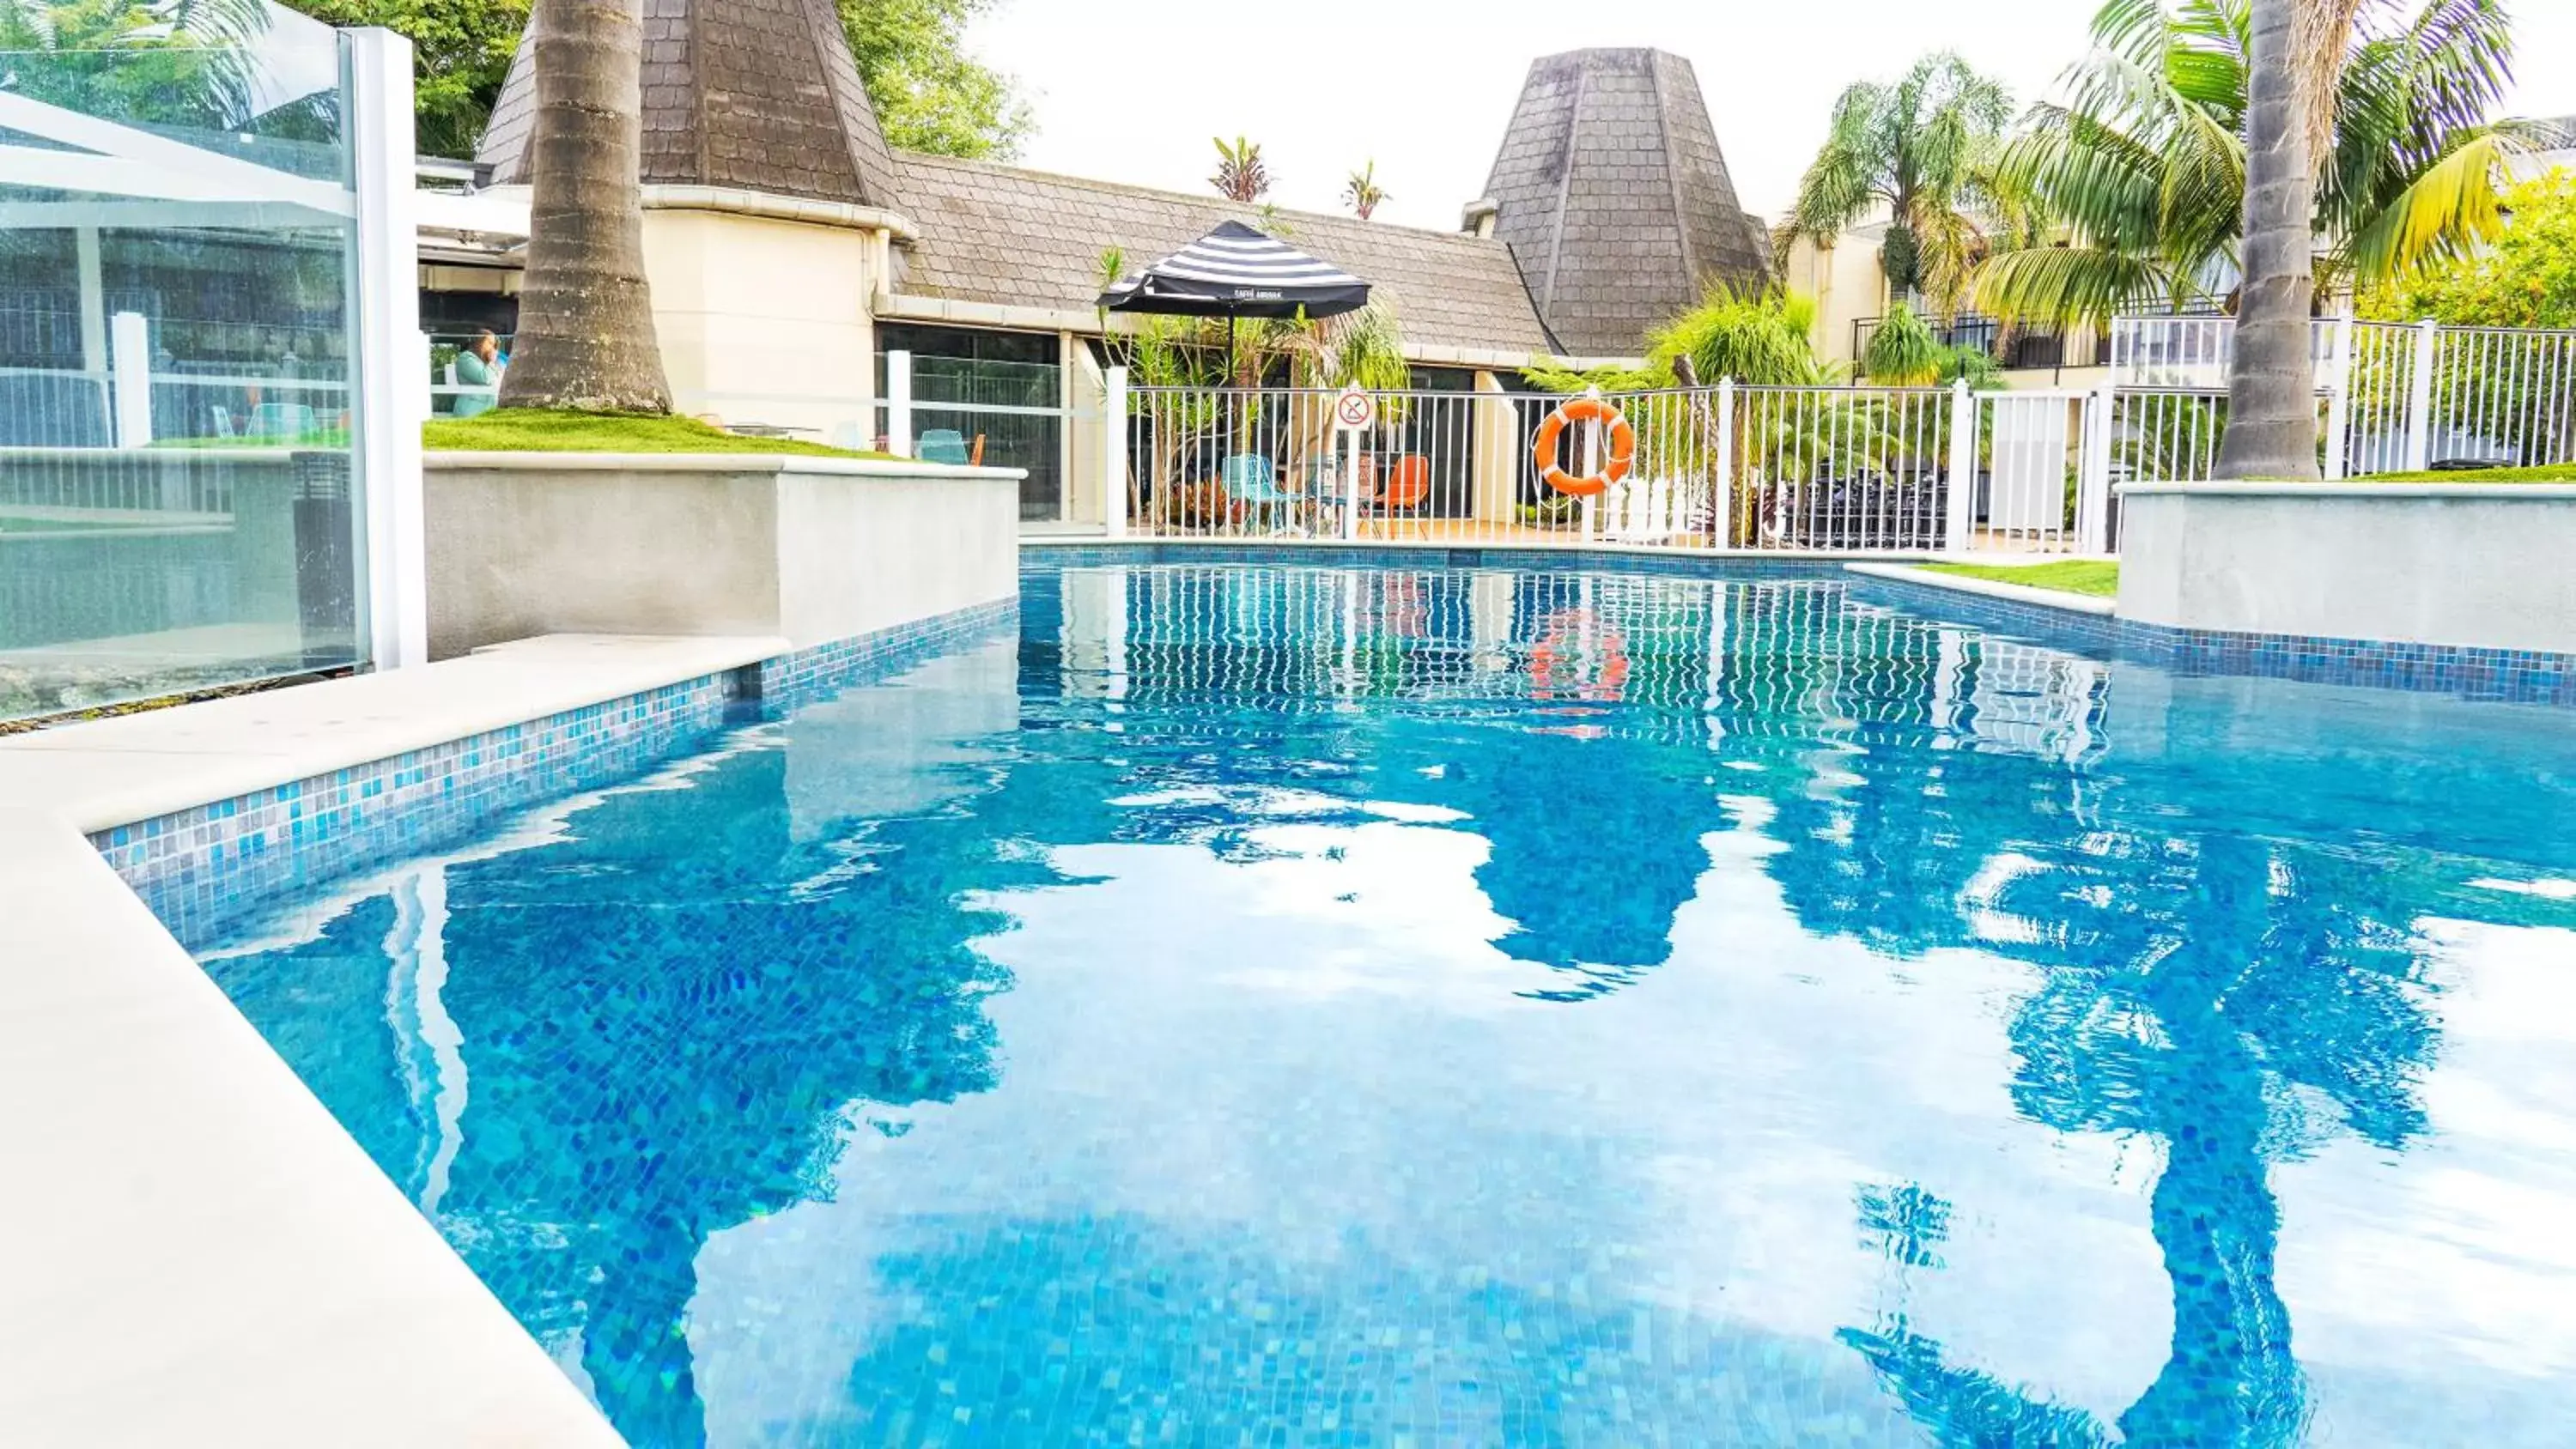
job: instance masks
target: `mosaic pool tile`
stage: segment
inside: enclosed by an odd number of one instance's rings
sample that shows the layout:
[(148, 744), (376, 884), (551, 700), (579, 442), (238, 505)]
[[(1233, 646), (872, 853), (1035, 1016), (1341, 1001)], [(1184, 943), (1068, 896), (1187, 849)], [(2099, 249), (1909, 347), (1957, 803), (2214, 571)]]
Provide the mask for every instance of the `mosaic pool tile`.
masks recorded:
[(2576, 1411), (2575, 1275), (2554, 1225), (2576, 1214), (2576, 1028), (2552, 1009), (2574, 903), (2576, 779), (2563, 720), (2438, 693), (2375, 698), (2278, 679), (2206, 680), (1870, 599), (1837, 575), (1704, 580), (1579, 569), (1553, 555), (1537, 570), (1178, 566), (1030, 570), (1016, 629), (796, 706), (551, 824), (386, 863), (359, 887), (280, 909), (204, 953), (212, 978), (638, 1449), (726, 1446), (1866, 1446), (2557, 1446)]
[(787, 709), (818, 694), (895, 671), (932, 654), (1015, 626), (1016, 600), (1003, 600), (763, 662), (748, 669), (712, 675), (95, 834), (93, 845), (184, 944), (198, 944), (265, 903), (368, 864), (452, 843), (512, 810), (634, 774), (752, 716), (746, 711)]

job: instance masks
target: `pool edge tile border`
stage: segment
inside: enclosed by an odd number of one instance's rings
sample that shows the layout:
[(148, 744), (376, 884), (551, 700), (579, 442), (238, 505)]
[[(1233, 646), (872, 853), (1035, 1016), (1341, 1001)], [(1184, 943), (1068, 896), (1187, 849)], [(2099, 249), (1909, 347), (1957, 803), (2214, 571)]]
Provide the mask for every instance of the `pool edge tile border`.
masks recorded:
[(1874, 590), (1915, 607), (1930, 605), (1980, 627), (2037, 632), (2043, 642), (2068, 640), (2191, 676), (2260, 678), (2448, 695), (2476, 701), (2562, 707), (2576, 706), (2576, 654), (2337, 637), (2193, 629), (2124, 618), (2081, 597), (2047, 598), (2048, 591), (1894, 567), (1854, 564), (1845, 571)]
[(441, 848), (518, 809), (635, 774), (744, 721), (746, 706), (773, 713), (880, 676), (1016, 621), (1014, 596), (421, 747), (89, 833), (89, 842), (185, 947), (202, 950), (224, 929), (270, 904), (385, 858)]

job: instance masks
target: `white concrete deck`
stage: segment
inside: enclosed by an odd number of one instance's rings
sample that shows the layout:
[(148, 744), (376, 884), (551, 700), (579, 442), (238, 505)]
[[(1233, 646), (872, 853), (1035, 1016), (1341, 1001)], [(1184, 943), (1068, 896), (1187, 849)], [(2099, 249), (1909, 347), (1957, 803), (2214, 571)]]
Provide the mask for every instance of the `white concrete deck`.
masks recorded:
[(29, 1446), (219, 1444), (294, 1446), (616, 1445), (619, 1437), (82, 838), (90, 833), (756, 662), (785, 651), (783, 640), (567, 637), (537, 639), (422, 669), (359, 677), (0, 739), (0, 1142), (7, 1145), (7, 1186), (0, 1194), (0, 1443)]

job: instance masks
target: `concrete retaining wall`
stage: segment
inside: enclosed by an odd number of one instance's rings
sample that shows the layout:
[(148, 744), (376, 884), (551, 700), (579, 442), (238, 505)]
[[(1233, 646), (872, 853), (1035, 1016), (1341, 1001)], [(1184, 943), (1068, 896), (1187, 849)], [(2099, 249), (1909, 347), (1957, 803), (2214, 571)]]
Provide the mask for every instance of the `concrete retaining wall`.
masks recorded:
[(2157, 483), (2124, 487), (2119, 614), (2122, 619), (2189, 629), (2576, 653), (2576, 485)]
[(425, 486), (431, 655), (444, 660), (498, 642), (558, 633), (777, 636), (799, 650), (1010, 597), (1017, 591), (1018, 470), (953, 468), (917, 463), (746, 455), (432, 454)]

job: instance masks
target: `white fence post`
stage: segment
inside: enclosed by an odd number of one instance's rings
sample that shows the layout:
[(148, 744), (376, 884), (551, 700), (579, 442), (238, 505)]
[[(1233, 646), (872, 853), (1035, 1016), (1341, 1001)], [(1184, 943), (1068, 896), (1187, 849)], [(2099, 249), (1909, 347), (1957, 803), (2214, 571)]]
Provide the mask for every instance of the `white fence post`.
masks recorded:
[[(1581, 477), (1593, 477), (1601, 472), (1600, 451), (1602, 425), (1594, 422), (1581, 425), (1580, 438)], [(1579, 505), (1582, 538), (1587, 543), (1597, 540), (1599, 525), (1599, 504), (1606, 495), (1583, 496)], [(1598, 387), (1588, 387), (1583, 396), (1597, 401), (1602, 395)]]
[(413, 47), (390, 29), (368, 28), (342, 31), (351, 112), (349, 123), (356, 202), (356, 267), (350, 393), (355, 428), (353, 501), (360, 512), (367, 563), (363, 582), (370, 661), (379, 671), (424, 665), (429, 661), (426, 520), (421, 427), (430, 412), (415, 340), (421, 332), (418, 298)]
[(1953, 384), (1945, 548), (1953, 553), (1969, 550), (1973, 540), (1977, 478), (1977, 438), (1980, 402), (1964, 377)]
[(2077, 547), (2083, 553), (2098, 554), (2110, 552), (2109, 515), (2111, 500), (2110, 478), (2113, 450), (2115, 390), (2107, 384), (2085, 397), (2077, 519), (2078, 532)]
[(1716, 429), (1717, 458), (1712, 490), (1715, 512), (1712, 519), (1715, 540), (1721, 548), (1731, 536), (1734, 521), (1738, 513), (1734, 467), (1734, 421), (1736, 406), (1737, 384), (1731, 376), (1720, 379), (1716, 391), (1717, 424)]
[(2356, 325), (2353, 313), (2348, 305), (2335, 321), (2325, 382), (2328, 394), (2323, 476), (2327, 481), (2339, 481), (2347, 477), (2349, 465), (2348, 452), (2351, 409), (2350, 404)]
[(2427, 318), (2418, 324), (2409, 393), (2406, 468), (2410, 473), (2429, 469), (2431, 458), (2431, 418), (2434, 377), (2439, 355), (2440, 329), (2438, 322)]
[(898, 350), (887, 352), (887, 451), (898, 457), (909, 458), (914, 455), (912, 400), (912, 353)]
[(1344, 493), (1341, 523), (1341, 538), (1346, 542), (1357, 540), (1361, 499), (1360, 468), (1363, 434), (1358, 430), (1337, 428), (1334, 434), (1336, 451), (1341, 455)]
[(1126, 537), (1128, 526), (1129, 371), (1125, 366), (1112, 366), (1104, 370), (1103, 403), (1104, 422), (1103, 445), (1105, 533), (1112, 539)]
[(114, 446), (123, 449), (146, 448), (153, 440), (150, 385), (151, 349), (148, 319), (138, 312), (115, 313), (110, 326)]

